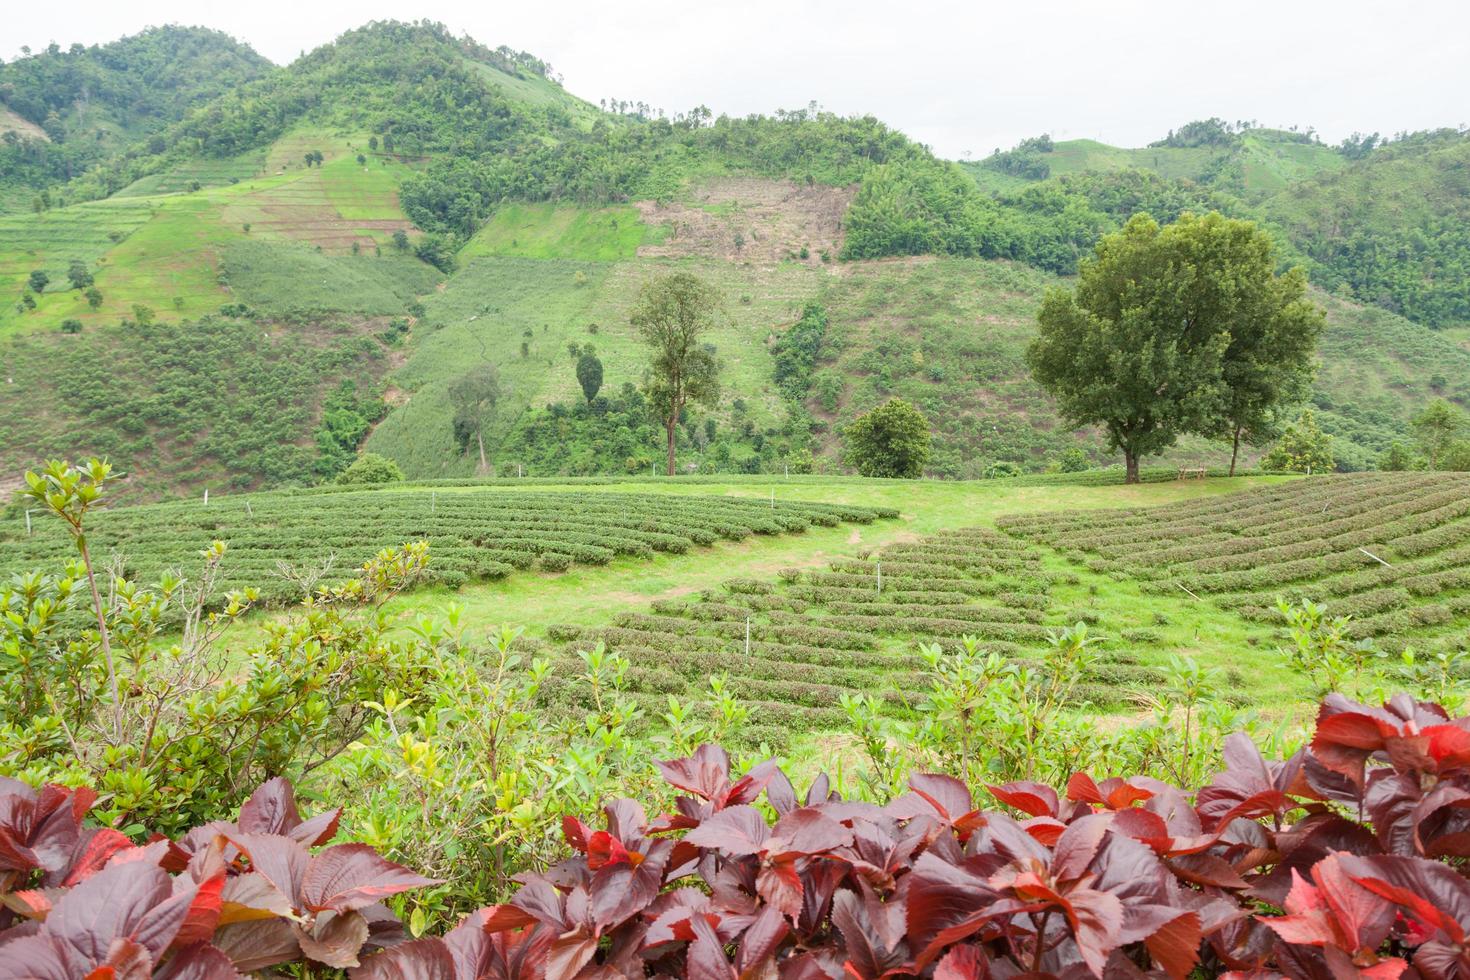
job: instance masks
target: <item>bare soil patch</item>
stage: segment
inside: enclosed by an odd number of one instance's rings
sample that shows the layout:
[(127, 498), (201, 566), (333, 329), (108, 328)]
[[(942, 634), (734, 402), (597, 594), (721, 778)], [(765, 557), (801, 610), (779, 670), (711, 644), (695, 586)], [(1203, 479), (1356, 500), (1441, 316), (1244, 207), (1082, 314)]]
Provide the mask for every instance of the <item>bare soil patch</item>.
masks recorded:
[(42, 128), (0, 105), (0, 134), (12, 131), (22, 137), (50, 142), (50, 138)]
[(669, 226), (669, 234), (663, 242), (639, 247), (639, 256), (696, 256), (768, 264), (799, 257), (803, 247), (807, 250), (806, 262), (821, 265), (824, 250), (834, 260), (843, 243), (843, 218), (857, 187), (839, 188), (757, 178), (721, 178), (695, 187), (687, 200), (662, 204), (650, 200), (635, 203), (645, 224)]

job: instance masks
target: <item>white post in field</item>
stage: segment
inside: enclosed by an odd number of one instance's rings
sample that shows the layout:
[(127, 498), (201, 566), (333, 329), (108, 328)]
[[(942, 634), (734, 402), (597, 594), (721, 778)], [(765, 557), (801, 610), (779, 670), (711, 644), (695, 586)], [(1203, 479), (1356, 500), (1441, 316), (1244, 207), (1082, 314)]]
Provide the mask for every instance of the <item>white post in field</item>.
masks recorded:
[(28, 509), (25, 512), (26, 527), (28, 536), (32, 535), (32, 526), (31, 515), (32, 511)]
[(203, 496), (203, 505), (208, 507), (209, 497), (209, 492), (208, 488), (205, 488)]

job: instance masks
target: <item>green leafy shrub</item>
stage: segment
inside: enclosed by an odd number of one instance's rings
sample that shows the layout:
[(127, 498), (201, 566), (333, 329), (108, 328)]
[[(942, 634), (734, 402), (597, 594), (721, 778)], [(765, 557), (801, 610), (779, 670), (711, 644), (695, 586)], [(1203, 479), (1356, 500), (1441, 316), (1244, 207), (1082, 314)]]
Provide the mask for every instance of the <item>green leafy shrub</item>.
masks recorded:
[(342, 485), (372, 485), (399, 482), (403, 481), (403, 474), (394, 461), (376, 453), (363, 453), (337, 477), (336, 482)]

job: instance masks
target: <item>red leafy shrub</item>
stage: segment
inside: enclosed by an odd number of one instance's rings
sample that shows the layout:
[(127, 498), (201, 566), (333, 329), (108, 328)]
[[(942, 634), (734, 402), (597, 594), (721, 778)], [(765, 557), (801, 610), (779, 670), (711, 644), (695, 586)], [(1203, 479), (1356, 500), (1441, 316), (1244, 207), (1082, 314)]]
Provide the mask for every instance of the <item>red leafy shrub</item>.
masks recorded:
[(569, 816), (562, 829), (574, 855), (525, 881), (511, 901), (475, 912), (443, 937), (407, 941), (379, 899), (429, 882), (355, 844), (322, 847), (335, 833), (337, 812), (302, 822), (284, 780), (262, 786), (233, 823), (217, 823), (139, 847), (111, 831), (83, 829), (90, 793), (0, 783), (0, 980), (12, 977), (163, 977), (211, 980), (300, 961), (343, 969), (359, 980), (668, 977), (723, 978), (1117, 978), (1207, 976), (1321, 978), (1470, 978), (1470, 883), (1460, 869), (1470, 854), (1470, 721), (1401, 696), (1376, 709), (1333, 696), (1321, 705), (1314, 739), (1289, 759), (1269, 762), (1243, 734), (1228, 740), (1225, 772), (1193, 794), (1153, 779), (1074, 775), (1062, 790), (1029, 781), (986, 787), (983, 800), (950, 776), (915, 774), (906, 793), (884, 805), (840, 799), (822, 776), (800, 798), (784, 773), (769, 761), (737, 778), (724, 751), (710, 745), (659, 766), (681, 796), (672, 813), (651, 819), (633, 800), (611, 801), (598, 829)]
[(1470, 721), (1403, 697), (1374, 709), (1335, 696), (1323, 703), (1312, 743), (1285, 761), (1267, 762), (1244, 734), (1231, 737), (1225, 772), (1193, 795), (1153, 779), (1072, 777), (1063, 791), (1031, 782), (987, 787), (987, 796), (1008, 809), (982, 805), (961, 782), (941, 775), (914, 775), (908, 793), (884, 806), (838, 799), (822, 778), (799, 800), (786, 776), (768, 762), (735, 779), (724, 751), (705, 745), (691, 757), (661, 764), (667, 781), (685, 793), (673, 814), (650, 820), (638, 804), (624, 799), (607, 805), (601, 830), (569, 818), (563, 829), (574, 856), (526, 882), (511, 902), (478, 912), (447, 937), (407, 943), (365, 959), (354, 977), (587, 977), (811, 978), (1182, 977), (1189, 975), (1321, 978), (1470, 977), (1470, 885), (1458, 865), (1470, 852)]
[(48, 786), (37, 792), (14, 780), (0, 779), (0, 978), (172, 978), (176, 980), (230, 980), (244, 973), (302, 960), (339, 968), (356, 965), (364, 952), (397, 944), (405, 939), (399, 922), (378, 900), (407, 889), (432, 884), (359, 844), (324, 846), (336, 833), (340, 810), (302, 821), (289, 783), (280, 778), (265, 783), (242, 807), (237, 821), (205, 824), (175, 842), (160, 837), (140, 847), (115, 830), (83, 827), (83, 819), (96, 797), (91, 791)]

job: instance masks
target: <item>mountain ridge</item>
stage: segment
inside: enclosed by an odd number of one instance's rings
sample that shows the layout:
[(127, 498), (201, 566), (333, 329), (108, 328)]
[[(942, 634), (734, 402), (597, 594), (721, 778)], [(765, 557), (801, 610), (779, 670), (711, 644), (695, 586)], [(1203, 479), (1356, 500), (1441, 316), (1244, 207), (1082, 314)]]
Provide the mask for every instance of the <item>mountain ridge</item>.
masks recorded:
[[(699, 271), (723, 290), (729, 309), (716, 340), (727, 362), (727, 399), (680, 430), (682, 452), (698, 468), (736, 470), (840, 466), (838, 430), (851, 415), (897, 393), (925, 407), (936, 425), (935, 475), (969, 476), (1049, 465), (1074, 446), (1105, 462), (1095, 434), (1065, 432), (1021, 361), (1041, 291), (1072, 272), (1096, 239), (1142, 209), (1167, 222), (1186, 210), (1217, 210), (1258, 219), (1278, 237), (1285, 261), (1306, 263), (1332, 292), (1319, 294), (1332, 322), (1314, 402), (1346, 468), (1367, 468), (1404, 430), (1414, 406), (1439, 395), (1470, 404), (1470, 355), (1454, 342), (1454, 293), (1383, 291), (1380, 305), (1429, 310), (1447, 336), (1353, 301), (1359, 291), (1336, 256), (1344, 238), (1310, 231), (1325, 219), (1313, 203), (1341, 181), (1354, 201), (1389, 177), (1462, 152), (1456, 130), (1350, 150), (1322, 146), (1305, 133), (1191, 124), (1152, 147), (1126, 151), (1093, 141), (1035, 141), (967, 165), (946, 161), (871, 116), (839, 117), (814, 107), (732, 120), (699, 107), (671, 118), (616, 102), (611, 112), (566, 92), (544, 61), (506, 48), (492, 49), (431, 23), (374, 22), (188, 110), (108, 163), (64, 185), (67, 206), (0, 217), (0, 290), (20, 298), (0, 308), (0, 363), (10, 380), (0, 391), (2, 467), (14, 469), (40, 454), (144, 452), (147, 495), (166, 495), (228, 478), (241, 488), (330, 478), (360, 444), (395, 457), (411, 476), (468, 476), (474, 466), (454, 449), (445, 389), (458, 371), (485, 358), (496, 362), (511, 394), (496, 426), (496, 461), (541, 473), (644, 471), (657, 439), (641, 414), (639, 352), (625, 317), (638, 284), (665, 270)], [(315, 331), (343, 337), (323, 384), (303, 387), (274, 457), (257, 448), (233, 477), (225, 446), (261, 446), (262, 422), (230, 403), (217, 406), (240, 436), (199, 453), (188, 389), (105, 375), (92, 363), (145, 319), (152, 333), (199, 330), (240, 343), (242, 324), (306, 349)], [(85, 437), (86, 416), (37, 405), (62, 393), (33, 379), (45, 352), (65, 357), (72, 387), (94, 379), (153, 392)], [(815, 302), (829, 321), (810, 390), (796, 399), (775, 383), (773, 345)], [(607, 365), (604, 408), (582, 405), (568, 352), (592, 345)], [(67, 278), (75, 259), (96, 282), (97, 306)], [(1374, 233), (1413, 235), (1388, 215), (1373, 219)], [(1216, 448), (1192, 442), (1177, 457), (1210, 460)], [(26, 287), (36, 268), (51, 280), (40, 293)], [(46, 435), (41, 419), (64, 424), (67, 436)], [(220, 385), (249, 384), (248, 376), (224, 374)]]

